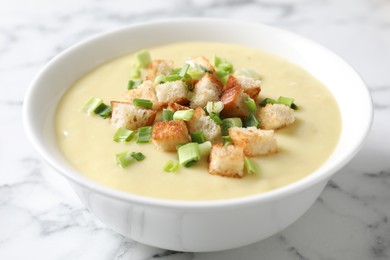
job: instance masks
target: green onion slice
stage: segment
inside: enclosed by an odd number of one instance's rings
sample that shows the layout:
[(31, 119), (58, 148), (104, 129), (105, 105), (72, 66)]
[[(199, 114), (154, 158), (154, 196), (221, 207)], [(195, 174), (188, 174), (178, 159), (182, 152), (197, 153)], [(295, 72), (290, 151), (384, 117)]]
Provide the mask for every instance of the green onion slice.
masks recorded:
[(113, 138), (113, 141), (120, 143), (123, 143), (128, 142), (132, 139), (135, 134), (135, 131), (130, 130), (123, 127), (120, 127), (116, 132)]
[(174, 112), (171, 110), (167, 109), (163, 109), (162, 114), (162, 121), (169, 121), (173, 120), (173, 118)]
[(187, 110), (179, 110), (175, 112), (174, 111), (173, 118), (175, 120), (179, 120), (190, 121), (193, 116), (194, 112), (194, 109), (189, 109)]
[(179, 162), (171, 160), (168, 160), (164, 167), (164, 171), (167, 172), (177, 172), (177, 170), (178, 170), (180, 166)]
[(165, 75), (161, 74), (159, 75), (154, 79), (154, 83), (157, 84), (161, 84), (166, 82), (165, 77)]
[(244, 166), (247, 173), (247, 174), (251, 174), (258, 175), (260, 171), (258, 166), (255, 162), (251, 161), (248, 157), (244, 157)]
[(218, 114), (223, 110), (224, 106), (223, 102), (219, 101), (214, 102), (210, 101), (208, 101), (206, 107), (206, 112), (207, 110), (208, 114), (212, 114), (213, 113)]
[(229, 74), (230, 73), (226, 71), (218, 68), (216, 68), (216, 73), (220, 81), (225, 85), (227, 82)]
[(260, 123), (256, 117), (254, 113), (251, 112), (244, 120), (243, 125), (244, 123), (244, 127), (254, 127), (258, 128), (260, 127)]
[(151, 108), (153, 107), (153, 103), (149, 100), (143, 99), (133, 99), (133, 103), (135, 106), (147, 108)]
[(136, 59), (136, 63), (135, 64), (137, 68), (147, 68), (147, 67), (151, 62), (151, 56), (149, 52), (145, 49), (143, 49), (135, 54)]
[(248, 96), (244, 101), (244, 102), (247, 106), (251, 112), (255, 113), (257, 111), (257, 107), (255, 101), (251, 98)]
[(81, 109), (81, 111), (82, 111), (89, 114), (93, 113), (96, 108), (101, 104), (103, 103), (103, 100), (99, 98), (91, 97), (84, 105)]
[(146, 126), (138, 129), (138, 133), (136, 143), (148, 143), (150, 140), (152, 133), (152, 127), (150, 126)]
[(94, 113), (100, 116), (105, 119), (106, 118), (110, 116), (111, 114), (112, 109), (111, 106), (107, 105), (103, 103), (102, 103), (97, 107), (95, 108)]
[(186, 167), (188, 167), (199, 161), (201, 157), (200, 156), (199, 144), (191, 142), (181, 146), (178, 149), (178, 156), (180, 165), (182, 165)]
[(135, 67), (131, 68), (129, 74), (131, 79), (132, 78), (137, 78), (137, 79), (141, 77), (141, 71), (137, 68), (133, 68)]
[(206, 141), (200, 144), (199, 145), (199, 149), (201, 158), (208, 157), (210, 154), (212, 145), (210, 141)]
[(222, 120), (220, 118), (217, 114), (212, 113), (208, 115), (210, 116), (209, 117), (219, 125), (223, 124), (222, 123)]
[(192, 142), (197, 142), (195, 143), (201, 144), (205, 142), (206, 140), (205, 136), (203, 132), (204, 131), (200, 131), (191, 133), (190, 134)]
[(132, 157), (130, 152), (128, 151), (124, 151), (124, 152), (116, 154), (116, 159), (118, 166), (122, 167), (120, 168), (125, 168), (129, 166), (133, 161), (134, 163), (134, 158)]
[(225, 135), (229, 135), (228, 129), (232, 127), (241, 127), (243, 126), (242, 122), (240, 118), (226, 118), (222, 120), (221, 128), (222, 132), (222, 135), (227, 136)]
[(298, 107), (294, 102), (294, 98), (280, 96), (277, 101), (277, 103), (285, 105), (295, 110), (299, 108)]
[(185, 74), (186, 76), (188, 70), (190, 66), (188, 63), (185, 63), (183, 67), (181, 69), (178, 74), (181, 78), (185, 77)]
[(230, 136), (231, 135), (225, 135), (227, 136), (222, 136), (223, 144), (225, 146), (232, 144), (232, 140)]
[(131, 154), (131, 158), (132, 156), (135, 160), (140, 161), (144, 160), (146, 158), (145, 155), (140, 152), (132, 152)]
[(139, 79), (140, 80), (129, 80), (128, 85), (128, 90), (133, 89), (134, 89), (138, 86), (143, 83), (143, 80)]
[(176, 81), (181, 79), (183, 78), (179, 75), (172, 74), (174, 75), (168, 75), (164, 76), (164, 80), (165, 82), (169, 82)]
[(273, 104), (277, 103), (277, 101), (273, 99), (269, 98), (266, 98), (260, 102), (259, 105), (263, 107), (267, 105), (268, 104)]

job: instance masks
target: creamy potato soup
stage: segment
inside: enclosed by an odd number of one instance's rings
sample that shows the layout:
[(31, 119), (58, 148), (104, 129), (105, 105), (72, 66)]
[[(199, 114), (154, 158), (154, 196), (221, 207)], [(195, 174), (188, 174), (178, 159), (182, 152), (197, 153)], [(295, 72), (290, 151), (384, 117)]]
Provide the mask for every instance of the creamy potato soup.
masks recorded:
[[(300, 109), (294, 110), (295, 122), (288, 126), (274, 131), (278, 146), (278, 153), (253, 157), (249, 158), (258, 164), (259, 174), (246, 175), (242, 178), (234, 178), (211, 175), (208, 171), (207, 157), (202, 159), (191, 167), (181, 167), (175, 172), (164, 172), (164, 166), (168, 160), (177, 161), (177, 153), (157, 150), (152, 142), (141, 144), (131, 141), (127, 143), (118, 143), (113, 141), (113, 137), (117, 130), (110, 122), (110, 118), (104, 119), (96, 115), (89, 115), (79, 110), (91, 96), (102, 98), (107, 105), (113, 100), (119, 101), (127, 91), (129, 72), (134, 61), (134, 54), (125, 55), (108, 62), (94, 69), (74, 83), (64, 95), (56, 111), (56, 129), (59, 146), (67, 160), (82, 174), (95, 181), (111, 188), (133, 194), (165, 199), (198, 201), (205, 200), (215, 200), (240, 197), (266, 192), (289, 184), (303, 178), (321, 166), (331, 154), (337, 144), (341, 130), (341, 122), (338, 107), (334, 98), (324, 85), (303, 69), (274, 55), (252, 48), (228, 44), (209, 42), (185, 42), (161, 46), (149, 49), (152, 59), (162, 59), (173, 60), (176, 68), (180, 68), (190, 58), (202, 55), (209, 58), (215, 54), (229, 61), (236, 68), (252, 68), (258, 72), (261, 77), (261, 91), (256, 103), (267, 97), (274, 98), (281, 96), (292, 97)], [(141, 161), (136, 161), (126, 168), (118, 167), (115, 155), (126, 150), (144, 153), (145, 159)]]

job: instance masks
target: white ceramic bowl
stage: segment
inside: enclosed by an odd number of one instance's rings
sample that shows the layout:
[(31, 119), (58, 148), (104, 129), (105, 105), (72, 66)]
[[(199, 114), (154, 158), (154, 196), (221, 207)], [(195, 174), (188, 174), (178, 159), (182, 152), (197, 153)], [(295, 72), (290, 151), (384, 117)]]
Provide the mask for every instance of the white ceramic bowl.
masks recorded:
[[(364, 83), (357, 73), (344, 61), (332, 52), (309, 40), (288, 32), (262, 25), (235, 21), (207, 19), (182, 19), (142, 24), (127, 27), (103, 34), (75, 45), (60, 54), (48, 63), (36, 77), (26, 93), (24, 107), (24, 124), (29, 137), (41, 155), (59, 172), (68, 179), (85, 206), (103, 222), (116, 231), (137, 241), (150, 245), (180, 251), (214, 251), (234, 248), (250, 244), (268, 237), (280, 231), (298, 219), (317, 199), (330, 177), (353, 157), (362, 145), (371, 125), (373, 111), (370, 95)], [(262, 194), (235, 199), (230, 199), (219, 201), (197, 202), (174, 201), (138, 196), (114, 190), (101, 185), (83, 176), (74, 170), (61, 153), (56, 142), (54, 127), (54, 114), (58, 101), (72, 83), (96, 66), (116, 57), (145, 48), (180, 41), (198, 41), (196, 40), (233, 43), (255, 47), (273, 53), (301, 66), (325, 84), (334, 95), (340, 108), (342, 120), (342, 131), (340, 140), (332, 156), (316, 171), (299, 181), (287, 186)]]

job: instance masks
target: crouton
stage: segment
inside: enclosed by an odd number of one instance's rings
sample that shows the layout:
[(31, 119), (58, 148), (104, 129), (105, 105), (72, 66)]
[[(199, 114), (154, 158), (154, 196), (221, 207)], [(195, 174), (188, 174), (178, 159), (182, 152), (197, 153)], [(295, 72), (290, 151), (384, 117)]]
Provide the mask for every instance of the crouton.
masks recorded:
[(189, 102), (188, 101), (187, 97), (188, 91), (187, 87), (183, 81), (179, 80), (175, 81), (169, 82), (167, 82), (163, 84), (159, 84), (155, 87), (156, 91), (156, 96), (159, 103), (161, 107), (163, 107), (167, 106), (169, 102), (173, 102), (181, 104), (185, 104)]
[(241, 76), (229, 75), (226, 85), (226, 89), (234, 88), (236, 86), (240, 86), (246, 94), (248, 94), (251, 98), (256, 99), (261, 90), (261, 86), (260, 85), (261, 81), (260, 80), (256, 80), (252, 78), (244, 76)]
[(152, 141), (156, 148), (160, 150), (172, 152), (170, 151), (176, 151), (176, 146), (180, 144), (186, 143), (191, 141), (186, 124), (183, 120), (174, 120), (170, 121), (156, 122), (153, 127), (152, 137)]
[(281, 104), (267, 104), (265, 107), (261, 108), (258, 114), (258, 119), (260, 120), (262, 129), (279, 129), (283, 127), (287, 126), (295, 122), (294, 110), (291, 108), (285, 105)]
[(214, 143), (215, 142), (220, 141), (221, 137), (221, 129), (219, 125), (207, 115), (201, 107), (199, 107), (195, 109), (194, 114), (191, 120), (187, 122), (188, 128), (190, 133), (201, 131), (204, 133), (206, 140), (210, 141)]
[(218, 101), (222, 91), (223, 87), (222, 83), (221, 83), (217, 77), (209, 73), (205, 73), (201, 79), (195, 84), (193, 94), (193, 98), (191, 101), (190, 106), (193, 108), (206, 106), (207, 102), (212, 101)]
[(236, 177), (240, 178), (244, 176), (244, 153), (242, 147), (238, 147), (231, 145), (224, 146), (221, 144), (216, 144), (212, 146), (210, 155), (209, 172), (210, 174), (223, 176), (228, 177)]
[(248, 107), (245, 103), (245, 99), (249, 96), (247, 94), (243, 92), (243, 90), (240, 86), (236, 86), (229, 89), (227, 89), (222, 93), (221, 97), (221, 101), (224, 105), (224, 109), (220, 113), (225, 117), (239, 117), (243, 118), (249, 115), (250, 111)]
[(208, 70), (213, 74), (217, 73), (216, 72), (215, 69), (211, 64), (207, 58), (203, 56), (199, 56), (199, 57), (193, 59), (194, 63), (195, 63), (207, 69)]
[(152, 109), (157, 110), (161, 107), (160, 106), (156, 96), (154, 86), (152, 81), (146, 81), (134, 89), (132, 89), (126, 92), (123, 97), (123, 101), (132, 103), (133, 99), (137, 98), (140, 99), (145, 99), (150, 101), (154, 104), (153, 105)]
[(174, 66), (173, 61), (165, 60), (153, 60), (148, 66), (148, 71), (146, 77), (147, 80), (155, 81), (153, 80), (159, 75), (169, 75), (171, 72)]
[(117, 127), (117, 128), (122, 127), (132, 130), (138, 129), (140, 127), (152, 125), (156, 115), (156, 111), (149, 109), (138, 107), (128, 102), (111, 101), (112, 111), (111, 124)]
[(167, 107), (167, 109), (174, 111), (174, 112), (180, 110), (188, 110), (189, 108), (187, 107), (174, 102), (170, 102)]
[(264, 130), (258, 129), (254, 127), (243, 128), (235, 127), (230, 127), (229, 130), (229, 134), (232, 140), (232, 142), (235, 146), (242, 147), (246, 156), (250, 156), (265, 155), (274, 153), (278, 151), (278, 148), (276, 140), (274, 136), (274, 130)]

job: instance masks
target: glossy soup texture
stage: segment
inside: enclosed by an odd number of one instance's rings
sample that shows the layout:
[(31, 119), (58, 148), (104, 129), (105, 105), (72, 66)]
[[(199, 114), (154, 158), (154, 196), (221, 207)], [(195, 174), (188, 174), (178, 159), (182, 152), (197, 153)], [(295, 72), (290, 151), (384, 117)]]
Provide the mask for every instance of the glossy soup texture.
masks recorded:
[[(335, 99), (323, 84), (301, 68), (274, 55), (255, 49), (236, 45), (205, 42), (185, 42), (161, 46), (149, 49), (153, 59), (169, 59), (175, 61), (175, 67), (181, 67), (188, 58), (203, 55), (210, 58), (214, 54), (227, 59), (237, 69), (250, 67), (256, 69), (262, 77), (262, 89), (259, 100), (265, 97), (276, 98), (282, 96), (293, 97), (300, 109), (295, 112), (296, 120), (294, 124), (276, 131), (275, 135), (279, 146), (279, 152), (272, 155), (255, 157), (260, 169), (260, 174), (256, 176), (247, 176), (241, 179), (210, 175), (207, 170), (207, 161), (202, 161), (190, 168), (182, 168), (176, 173), (168, 173), (162, 170), (168, 159), (177, 160), (176, 153), (169, 153), (156, 150), (152, 143), (146, 144), (137, 144), (133, 141), (127, 144), (116, 143), (112, 139), (116, 131), (108, 119), (103, 119), (97, 116), (89, 116), (79, 110), (91, 96), (102, 98), (106, 104), (113, 100), (121, 100), (122, 95), (126, 92), (130, 69), (134, 60), (131, 54), (110, 61), (94, 69), (74, 83), (64, 95), (56, 111), (56, 127), (58, 143), (65, 157), (80, 173), (97, 182), (117, 190), (144, 196), (178, 200), (212, 200), (241, 197), (266, 192), (292, 183), (308, 175), (326, 161), (336, 146), (341, 130), (341, 119)], [(117, 166), (115, 155), (126, 150), (145, 153), (145, 161), (135, 163), (124, 169)]]

